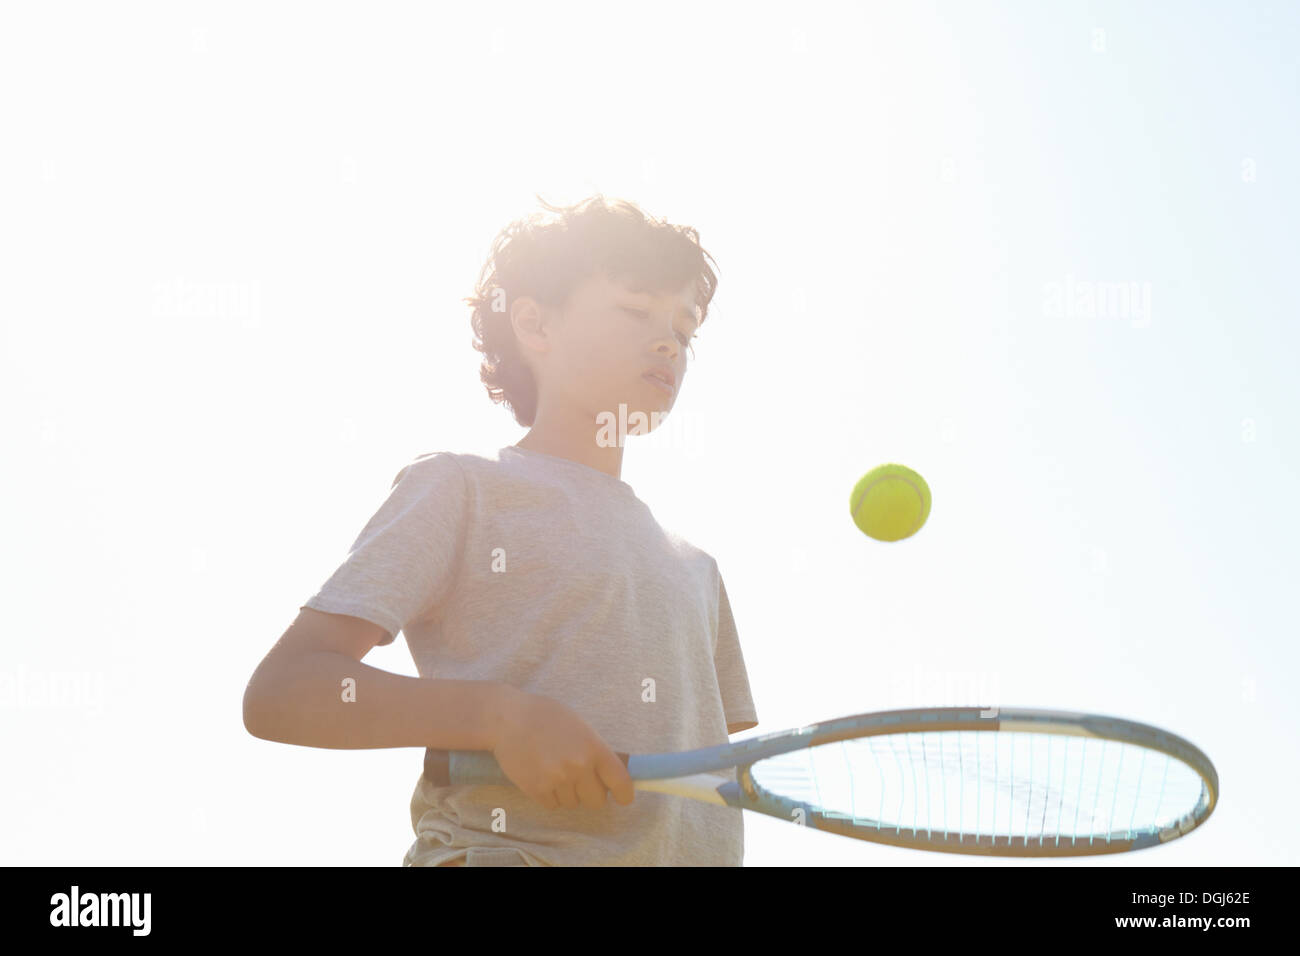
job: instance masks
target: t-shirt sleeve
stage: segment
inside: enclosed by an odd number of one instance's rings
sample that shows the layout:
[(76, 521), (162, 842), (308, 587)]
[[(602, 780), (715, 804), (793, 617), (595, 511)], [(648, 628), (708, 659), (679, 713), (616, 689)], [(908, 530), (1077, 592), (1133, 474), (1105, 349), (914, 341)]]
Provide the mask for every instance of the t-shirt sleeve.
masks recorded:
[(452, 585), (464, 541), (467, 508), (465, 479), (460, 465), (451, 453), (439, 452), (419, 457), (397, 473), (388, 496), (361, 531), (343, 562), (313, 596), (301, 605), (325, 612), (356, 616), (383, 627), (390, 637), (379, 644), (389, 644), (408, 623), (431, 615), (445, 599)]
[(729, 734), (757, 726), (758, 719), (734, 619), (723, 579), (719, 573), (718, 580), (718, 628), (714, 656), (715, 668), (722, 699), (726, 723)]

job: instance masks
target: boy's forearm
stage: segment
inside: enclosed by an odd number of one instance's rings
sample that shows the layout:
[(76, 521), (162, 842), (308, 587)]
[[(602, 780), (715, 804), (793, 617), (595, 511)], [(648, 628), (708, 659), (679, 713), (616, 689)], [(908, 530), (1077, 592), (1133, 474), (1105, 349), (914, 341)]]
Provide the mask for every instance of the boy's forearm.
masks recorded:
[(441, 749), (486, 750), (494, 748), (500, 712), (517, 690), (502, 682), (428, 679), (395, 674), (365, 664), (342, 654), (322, 651), (304, 654), (279, 662), (266, 661), (253, 676), (244, 697), (244, 725), (254, 736), (278, 742), (331, 749), (360, 749), (402, 747), (432, 747)]

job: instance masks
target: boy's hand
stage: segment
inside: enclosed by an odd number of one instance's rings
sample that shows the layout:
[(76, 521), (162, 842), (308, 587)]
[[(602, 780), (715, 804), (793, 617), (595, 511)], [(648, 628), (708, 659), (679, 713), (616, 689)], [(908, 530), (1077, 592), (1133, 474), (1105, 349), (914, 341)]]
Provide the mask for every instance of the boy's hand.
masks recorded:
[(503, 703), (493, 753), (501, 768), (514, 784), (547, 809), (583, 807), (597, 809), (604, 806), (607, 790), (622, 805), (633, 803), (633, 784), (622, 760), (584, 720), (568, 707), (552, 698), (516, 690)]

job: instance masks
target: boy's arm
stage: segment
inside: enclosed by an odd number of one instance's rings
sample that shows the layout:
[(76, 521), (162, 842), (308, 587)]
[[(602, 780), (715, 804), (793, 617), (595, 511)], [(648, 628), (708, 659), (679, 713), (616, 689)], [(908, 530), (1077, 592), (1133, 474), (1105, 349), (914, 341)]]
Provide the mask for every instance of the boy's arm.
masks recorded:
[(259, 738), (297, 745), (339, 749), (363, 749), (413, 746), (444, 749), (491, 750), (496, 744), (500, 714), (519, 690), (498, 681), (424, 679), (395, 674), (360, 663), (361, 658), (389, 635), (383, 628), (364, 619), (303, 608), (295, 621), (257, 667), (244, 693), (243, 714), (246, 730)]
[(623, 806), (634, 802), (633, 785), (623, 762), (582, 718), (560, 702), (495, 681), (423, 679), (394, 674), (361, 664), (359, 660), (389, 632), (365, 619), (303, 607), (298, 618), (255, 671), (244, 695), (244, 724), (253, 736), (278, 742), (334, 749), (355, 749), (415, 746), (447, 750), (492, 750), (511, 781), (546, 809), (604, 806), (607, 792)]

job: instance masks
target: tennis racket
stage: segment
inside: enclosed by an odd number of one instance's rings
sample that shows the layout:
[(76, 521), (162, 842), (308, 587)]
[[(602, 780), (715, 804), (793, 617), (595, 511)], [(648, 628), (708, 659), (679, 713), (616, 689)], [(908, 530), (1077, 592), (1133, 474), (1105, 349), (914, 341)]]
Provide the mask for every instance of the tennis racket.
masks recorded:
[[(957, 707), (890, 711), (849, 716), (718, 746), (677, 753), (620, 755), (637, 790), (663, 793), (764, 814), (852, 838), (913, 849), (997, 856), (1077, 856), (1126, 852), (1164, 844), (1191, 832), (1210, 816), (1218, 800), (1218, 774), (1207, 756), (1187, 740), (1153, 726), (1113, 717), (1038, 709)], [(490, 752), (426, 750), (424, 775), (435, 785), (513, 785)], [(716, 773), (735, 768), (735, 775)]]

